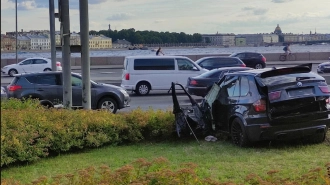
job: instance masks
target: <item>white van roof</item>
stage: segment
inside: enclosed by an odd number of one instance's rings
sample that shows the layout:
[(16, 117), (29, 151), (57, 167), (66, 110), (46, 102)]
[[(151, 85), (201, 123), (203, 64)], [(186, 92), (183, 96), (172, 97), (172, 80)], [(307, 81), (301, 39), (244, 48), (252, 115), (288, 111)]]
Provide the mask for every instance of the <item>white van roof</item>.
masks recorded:
[(142, 58), (147, 59), (154, 58), (152, 59), (157, 58), (164, 58), (162, 59), (166, 58), (164, 59), (169, 58), (189, 58), (185, 56), (159, 56), (147, 55), (143, 55), (141, 56), (126, 56), (127, 59), (140, 59)]

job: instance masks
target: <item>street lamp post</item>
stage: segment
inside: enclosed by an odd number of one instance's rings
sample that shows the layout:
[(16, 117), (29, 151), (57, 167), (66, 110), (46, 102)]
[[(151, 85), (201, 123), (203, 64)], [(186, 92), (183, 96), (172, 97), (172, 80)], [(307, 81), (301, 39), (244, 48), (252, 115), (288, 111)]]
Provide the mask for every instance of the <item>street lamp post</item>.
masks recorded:
[(17, 44), (18, 40), (18, 34), (17, 29), (18, 31), (17, 20), (17, 0), (15, 0), (15, 8), (16, 22), (16, 63), (18, 63), (18, 48)]

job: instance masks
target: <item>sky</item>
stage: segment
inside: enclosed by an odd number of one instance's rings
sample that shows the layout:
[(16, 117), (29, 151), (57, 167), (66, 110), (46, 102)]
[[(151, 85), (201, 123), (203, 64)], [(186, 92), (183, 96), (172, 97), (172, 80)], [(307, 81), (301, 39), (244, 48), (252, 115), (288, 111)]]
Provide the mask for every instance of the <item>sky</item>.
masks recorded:
[[(204, 34), (227, 33), (241, 34), (248, 33), (269, 33), (273, 32), (278, 23), (284, 33), (303, 34), (308, 34), (310, 31), (320, 33), (330, 33), (330, 0), (225, 0), (88, 0), (89, 6), (89, 29), (98, 31), (101, 30), (107, 30), (110, 24), (112, 30), (118, 30), (134, 28), (137, 31), (141, 31), (148, 30), (160, 32), (183, 32), (187, 34), (192, 34), (197, 33)], [(50, 26), (49, 21), (49, 0), (17, 0), (17, 10), (18, 30), (49, 30)], [(1, 34), (11, 31), (15, 31), (15, 0), (1, 0)], [(79, 0), (69, 0), (70, 11), (70, 31), (79, 32), (80, 28)], [(56, 18), (55, 23), (56, 30), (60, 30), (60, 22)], [(55, 12), (58, 12), (58, 0), (54, 0), (55, 8)]]

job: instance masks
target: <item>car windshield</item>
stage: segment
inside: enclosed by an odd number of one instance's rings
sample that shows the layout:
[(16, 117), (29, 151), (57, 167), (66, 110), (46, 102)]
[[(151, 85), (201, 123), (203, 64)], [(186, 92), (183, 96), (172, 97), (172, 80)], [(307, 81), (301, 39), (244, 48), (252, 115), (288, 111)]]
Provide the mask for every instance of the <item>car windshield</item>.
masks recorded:
[(308, 79), (313, 78), (320, 79), (317, 74), (311, 73), (298, 73), (294, 74), (289, 74), (278, 76), (274, 76), (266, 78), (259, 78), (262, 83), (267, 86), (271, 86), (279, 84), (283, 84), (288, 83), (297, 82), (297, 78), (304, 79)]

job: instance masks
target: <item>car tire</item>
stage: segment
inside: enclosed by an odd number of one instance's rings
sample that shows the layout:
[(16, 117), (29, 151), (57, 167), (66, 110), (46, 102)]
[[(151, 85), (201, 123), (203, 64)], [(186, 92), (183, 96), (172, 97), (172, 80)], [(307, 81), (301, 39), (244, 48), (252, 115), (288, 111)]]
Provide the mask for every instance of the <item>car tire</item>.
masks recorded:
[(48, 71), (53, 71), (49, 68), (45, 68), (44, 70), (45, 72)]
[(145, 82), (141, 82), (137, 84), (135, 91), (137, 95), (141, 95), (145, 96), (143, 95), (148, 95), (150, 91), (151, 88), (149, 83)]
[(326, 128), (325, 127), (324, 133), (318, 133), (308, 137), (308, 141), (313, 144), (317, 144), (322, 143), (324, 142), (326, 138), (326, 134), (328, 129)]
[(262, 69), (263, 67), (264, 66), (260, 63), (258, 63), (253, 67), (256, 69)]
[(248, 138), (244, 127), (242, 122), (239, 118), (235, 118), (232, 122), (231, 127), (231, 137), (233, 144), (238, 146), (241, 147), (245, 147), (249, 146), (250, 143)]
[(101, 99), (98, 104), (98, 109), (105, 109), (114, 114), (117, 112), (118, 106), (116, 101), (112, 98), (107, 97), (102, 99)]
[(18, 71), (15, 69), (10, 69), (8, 73), (8, 75), (12, 77), (17, 74), (18, 74)]
[(41, 105), (46, 108), (54, 108), (54, 105), (51, 101), (47, 100), (40, 100), (40, 105)]

